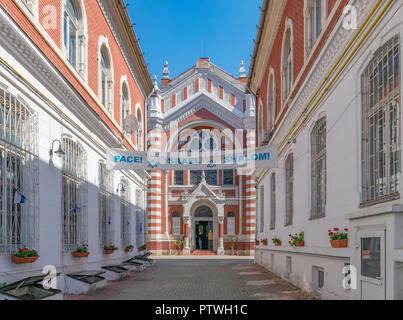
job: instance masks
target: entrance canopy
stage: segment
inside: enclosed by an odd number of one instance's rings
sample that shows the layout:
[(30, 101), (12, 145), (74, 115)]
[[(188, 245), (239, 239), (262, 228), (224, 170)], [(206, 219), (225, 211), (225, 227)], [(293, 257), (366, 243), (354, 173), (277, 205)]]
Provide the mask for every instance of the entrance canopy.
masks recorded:
[(278, 146), (268, 146), (259, 148), (224, 151), (202, 152), (195, 151), (191, 152), (143, 152), (120, 149), (107, 149), (107, 169), (110, 170), (209, 170), (214, 169), (221, 170), (225, 169), (258, 168), (276, 168), (278, 164), (277, 154), (278, 150)]

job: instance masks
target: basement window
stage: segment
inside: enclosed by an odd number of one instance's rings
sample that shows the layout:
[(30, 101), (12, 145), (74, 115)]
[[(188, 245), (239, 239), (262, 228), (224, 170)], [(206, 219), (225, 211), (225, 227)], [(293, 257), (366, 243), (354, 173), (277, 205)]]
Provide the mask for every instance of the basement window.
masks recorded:
[[(41, 283), (46, 275), (41, 275), (39, 276), (35, 276), (20, 280), (4, 287), (0, 289), (0, 300), (4, 299), (7, 300), (40, 300), (48, 298), (55, 295), (61, 294), (60, 290), (50, 288), (46, 290)], [(60, 272), (56, 275), (59, 276)]]

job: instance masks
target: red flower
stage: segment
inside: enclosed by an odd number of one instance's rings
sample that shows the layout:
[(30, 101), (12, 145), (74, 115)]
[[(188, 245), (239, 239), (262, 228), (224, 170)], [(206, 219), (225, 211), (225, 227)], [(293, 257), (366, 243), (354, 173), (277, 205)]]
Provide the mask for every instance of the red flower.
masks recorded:
[(337, 231), (335, 232), (339, 231), (339, 228), (334, 228), (334, 231)]
[(331, 232), (330, 231), (329, 236), (331, 236), (335, 233)]
[(23, 252), (23, 251), (20, 247), (18, 250), (19, 252)]
[(343, 230), (347, 232), (348, 230), (348, 228), (346, 228)]

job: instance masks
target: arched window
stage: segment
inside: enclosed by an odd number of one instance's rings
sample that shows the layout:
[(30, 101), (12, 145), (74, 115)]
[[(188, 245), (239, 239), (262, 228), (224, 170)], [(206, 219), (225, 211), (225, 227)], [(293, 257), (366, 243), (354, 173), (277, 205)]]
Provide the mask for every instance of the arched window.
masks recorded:
[(126, 82), (123, 82), (121, 90), (121, 125), (123, 128), (124, 122), (124, 121), (126, 118), (130, 113), (130, 105), (129, 90), (128, 86)]
[(180, 235), (180, 214), (178, 212), (174, 212), (172, 215), (172, 235), (176, 236)]
[(114, 207), (113, 202), (114, 198), (113, 183), (113, 173), (106, 169), (106, 165), (104, 161), (99, 162), (98, 172), (99, 180), (99, 218), (100, 244), (102, 249), (105, 245), (109, 245), (113, 240), (113, 236), (112, 219), (114, 211)]
[(128, 179), (121, 179), (122, 188), (118, 190), (120, 195), (121, 213), (121, 238), (123, 246), (124, 247), (131, 245), (131, 224), (130, 201), (130, 185)]
[(264, 124), (263, 126), (264, 120), (263, 103), (264, 102), (260, 101), (259, 105), (258, 127), (259, 143), (260, 147), (263, 143), (264, 141), (265, 132), (264, 131)]
[(67, 59), (71, 64), (80, 74), (83, 78), (85, 75), (85, 56), (86, 40), (85, 29), (84, 16), (80, 5), (78, 0), (65, 0), (64, 15), (64, 30), (63, 28), (64, 36), (64, 46), (66, 50), (67, 54)]
[(312, 193), (311, 191), (312, 201), (311, 218), (319, 218), (325, 216), (326, 196), (326, 118), (324, 117), (317, 121), (311, 134), (311, 170), (312, 172), (311, 185)]
[(227, 216), (227, 235), (231, 236), (235, 235), (235, 214), (233, 212), (229, 212)]
[(395, 36), (377, 50), (362, 75), (361, 81), (362, 89), (362, 154), (362, 195), (361, 199), (363, 203), (380, 199), (396, 199), (399, 195), (399, 182), (401, 171), (401, 70), (400, 36)]
[(102, 45), (100, 55), (100, 98), (102, 104), (111, 115), (113, 114), (113, 76), (111, 58), (109, 51), (106, 45)]
[(138, 129), (136, 134), (136, 138), (138, 150), (143, 150), (143, 141), (144, 137), (143, 124), (143, 119), (141, 110), (140, 106), (138, 106), (137, 111)]
[(286, 170), (286, 219), (285, 224), (286, 226), (291, 225), (292, 225), (293, 221), (293, 200), (294, 176), (294, 165), (293, 154), (291, 154), (287, 156), (285, 164)]
[(288, 26), (285, 32), (283, 41), (282, 56), (282, 98), (283, 104), (290, 94), (293, 82), (293, 58), (292, 35), (292, 31), (291, 26)]
[(63, 183), (62, 187), (63, 203), (63, 244), (64, 250), (72, 251), (83, 244), (87, 242), (87, 200), (86, 165), (86, 155), (82, 147), (71, 139), (67, 137), (62, 137), (64, 152), (65, 152), (63, 162)]
[(0, 252), (14, 253), (21, 247), (36, 247), (38, 243), (36, 241), (38, 233), (37, 225), (38, 203), (38, 193), (37, 188), (39, 176), (38, 140), (38, 122), (37, 115), (21, 100), (7, 91), (0, 88)]
[[(267, 122), (268, 126), (267, 128), (270, 133), (273, 128), (275, 123), (276, 109), (276, 93), (275, 78), (274, 71), (271, 70), (269, 77), (268, 88), (267, 93), (268, 91), (267, 103), (268, 109), (267, 107), (268, 111)], [(269, 141), (270, 139), (270, 135), (268, 139)]]
[(322, 30), (323, 24), (326, 18), (327, 12), (327, 0), (306, 0), (305, 17), (305, 32), (306, 30), (305, 39), (305, 45), (306, 57), (309, 55), (317, 40)]

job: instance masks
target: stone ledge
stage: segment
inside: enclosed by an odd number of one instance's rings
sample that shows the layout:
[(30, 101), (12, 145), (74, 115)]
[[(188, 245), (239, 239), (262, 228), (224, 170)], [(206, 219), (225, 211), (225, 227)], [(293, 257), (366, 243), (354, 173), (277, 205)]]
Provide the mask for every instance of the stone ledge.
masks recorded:
[(256, 252), (261, 251), (273, 251), (289, 253), (315, 255), (332, 257), (339, 258), (351, 258), (353, 252), (353, 248), (341, 248), (319, 247), (288, 247), (262, 246), (255, 248)]

